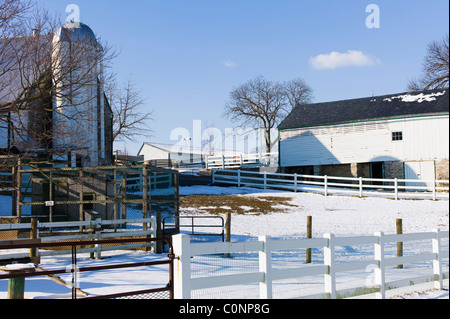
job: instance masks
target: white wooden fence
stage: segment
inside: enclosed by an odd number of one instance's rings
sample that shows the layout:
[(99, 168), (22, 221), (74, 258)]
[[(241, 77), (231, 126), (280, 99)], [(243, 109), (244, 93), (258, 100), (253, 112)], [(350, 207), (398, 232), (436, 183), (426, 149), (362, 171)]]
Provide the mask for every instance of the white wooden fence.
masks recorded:
[(248, 154), (226, 155), (223, 154), (219, 156), (207, 156), (205, 159), (205, 163), (206, 169), (211, 169), (220, 168), (225, 169), (234, 168), (238, 168), (246, 166), (251, 166), (255, 167), (264, 166), (277, 166), (278, 164), (279, 157), (278, 153), (257, 153), (253, 154)]
[[(67, 241), (88, 240), (97, 240), (126, 237), (147, 236), (154, 238), (156, 237), (156, 218), (147, 218), (145, 219), (104, 220), (98, 219), (87, 221), (67, 222), (37, 223), (38, 232), (37, 237), (42, 243)], [(96, 253), (96, 259), (101, 259), (101, 251), (106, 251), (148, 247), (153, 247), (153, 243), (141, 243), (137, 244), (133, 244), (117, 246), (106, 246), (96, 245), (96, 247), (76, 250), (80, 253)], [(31, 224), (24, 223), (22, 224), (10, 224), (0, 225), (0, 231), (26, 231), (32, 228)], [(71, 254), (70, 250), (38, 250), (37, 257)], [(0, 259), (24, 258), (29, 256), (29, 253), (21, 252), (20, 253), (4, 254), (0, 255)], [(56, 234), (46, 233), (44, 237), (38, 234), (50, 229)], [(122, 228), (113, 229), (118, 225), (123, 225), (127, 224), (128, 228), (120, 229)], [(79, 229), (84, 228), (90, 230), (80, 234)], [(130, 229), (134, 224), (137, 229), (141, 228), (143, 230), (136, 230)], [(104, 226), (108, 226), (113, 228), (104, 228)]]
[(350, 194), (359, 196), (359, 197), (390, 193), (397, 201), (401, 196), (405, 198), (411, 198), (412, 196), (423, 195), (437, 199), (438, 195), (448, 198), (449, 188), (449, 180), (424, 181), (420, 180), (396, 179), (353, 178), (347, 177), (323, 176), (261, 172), (234, 170), (226, 170), (214, 169), (212, 172), (212, 184), (228, 184), (235, 185), (239, 187), (245, 186), (258, 187), (266, 189), (274, 188), (277, 189), (283, 189), (296, 192), (305, 191), (322, 193), (326, 196), (333, 194)]
[[(325, 235), (324, 238), (288, 240), (273, 240), (268, 237), (260, 237), (258, 241), (250, 242), (191, 244), (189, 236), (185, 235), (177, 235), (173, 237), (173, 245), (176, 258), (174, 267), (175, 299), (190, 299), (192, 291), (196, 290), (255, 283), (259, 284), (260, 299), (273, 299), (273, 281), (323, 275), (325, 291), (323, 293), (300, 297), (306, 299), (318, 298), (333, 299), (343, 295), (356, 295), (365, 293), (357, 293), (365, 290), (356, 288), (341, 290), (336, 289), (336, 273), (360, 270), (365, 271), (369, 265), (374, 269), (374, 282), (370, 288), (376, 290), (375, 298), (386, 299), (386, 290), (414, 285), (426, 282), (434, 282), (434, 288), (442, 289), (444, 276), (448, 276), (448, 272), (443, 272), (443, 259), (447, 259), (448, 265), (449, 250), (443, 248), (442, 242), (445, 238), (448, 242), (449, 232), (436, 230), (435, 232), (397, 235), (386, 235), (382, 233), (377, 233), (373, 236), (361, 237), (343, 237), (339, 238), (332, 235)], [(259, 271), (255, 272), (220, 276), (192, 278), (191, 273), (191, 257), (202, 255), (259, 252)], [(323, 264), (318, 264), (288, 269), (272, 269), (272, 252), (279, 250), (300, 249), (307, 248), (324, 248)], [(386, 243), (413, 241), (419, 240), (432, 240), (432, 251), (407, 256), (386, 258), (385, 253), (385, 247)], [(430, 275), (411, 278), (403, 277), (399, 280), (386, 282), (386, 268), (398, 266), (398, 264), (432, 261)], [(374, 245), (373, 260), (344, 262), (338, 263), (335, 258), (335, 249), (339, 246), (368, 245)]]

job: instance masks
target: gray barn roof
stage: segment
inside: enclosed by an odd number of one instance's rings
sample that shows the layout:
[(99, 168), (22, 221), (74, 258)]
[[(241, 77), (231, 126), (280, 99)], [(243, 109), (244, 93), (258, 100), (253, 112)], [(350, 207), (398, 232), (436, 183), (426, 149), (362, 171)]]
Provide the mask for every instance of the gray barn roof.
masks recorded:
[(317, 126), (346, 123), (359, 122), (381, 119), (399, 118), (449, 113), (449, 89), (441, 89), (421, 92), (411, 92), (374, 97), (341, 101), (302, 105), (297, 106), (279, 125), (279, 130), (294, 128)]

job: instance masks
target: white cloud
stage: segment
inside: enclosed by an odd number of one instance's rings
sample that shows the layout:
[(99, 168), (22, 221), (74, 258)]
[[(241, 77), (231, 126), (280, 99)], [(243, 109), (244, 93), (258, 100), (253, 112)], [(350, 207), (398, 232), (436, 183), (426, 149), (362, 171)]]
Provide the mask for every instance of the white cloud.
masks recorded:
[(236, 63), (233, 61), (229, 59), (225, 60), (223, 62), (224, 67), (229, 68), (235, 68), (237, 67), (237, 63)]
[(379, 59), (369, 56), (360, 51), (350, 50), (346, 53), (342, 53), (334, 51), (328, 54), (322, 54), (315, 57), (310, 57), (310, 65), (315, 69), (321, 70), (326, 69), (334, 69), (343, 67), (356, 66), (360, 67), (363, 66), (372, 66), (382, 63)]

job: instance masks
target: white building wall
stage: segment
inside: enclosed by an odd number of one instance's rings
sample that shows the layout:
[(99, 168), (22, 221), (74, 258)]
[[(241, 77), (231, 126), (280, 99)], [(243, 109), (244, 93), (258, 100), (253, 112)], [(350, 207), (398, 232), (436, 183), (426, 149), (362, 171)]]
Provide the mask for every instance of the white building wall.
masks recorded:
[(158, 148), (151, 146), (147, 144), (144, 144), (144, 145), (139, 153), (140, 156), (144, 156), (144, 161), (159, 160), (168, 160), (169, 157), (169, 153)]
[[(282, 167), (344, 164), (392, 161), (415, 161), (449, 159), (449, 120), (448, 116), (442, 116), (402, 119), (317, 127), (309, 128), (285, 130), (280, 132), (280, 159)], [(403, 141), (392, 141), (392, 132), (403, 132)]]

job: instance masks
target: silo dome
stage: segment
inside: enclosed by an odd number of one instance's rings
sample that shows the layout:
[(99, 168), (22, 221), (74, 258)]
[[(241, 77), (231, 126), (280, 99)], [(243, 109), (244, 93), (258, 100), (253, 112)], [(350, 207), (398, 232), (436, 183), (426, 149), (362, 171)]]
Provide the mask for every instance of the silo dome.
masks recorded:
[(64, 25), (57, 30), (54, 41), (58, 41), (63, 42), (67, 41), (72, 42), (80, 41), (87, 42), (91, 42), (96, 43), (97, 39), (94, 33), (90, 27), (80, 22), (69, 22)]

